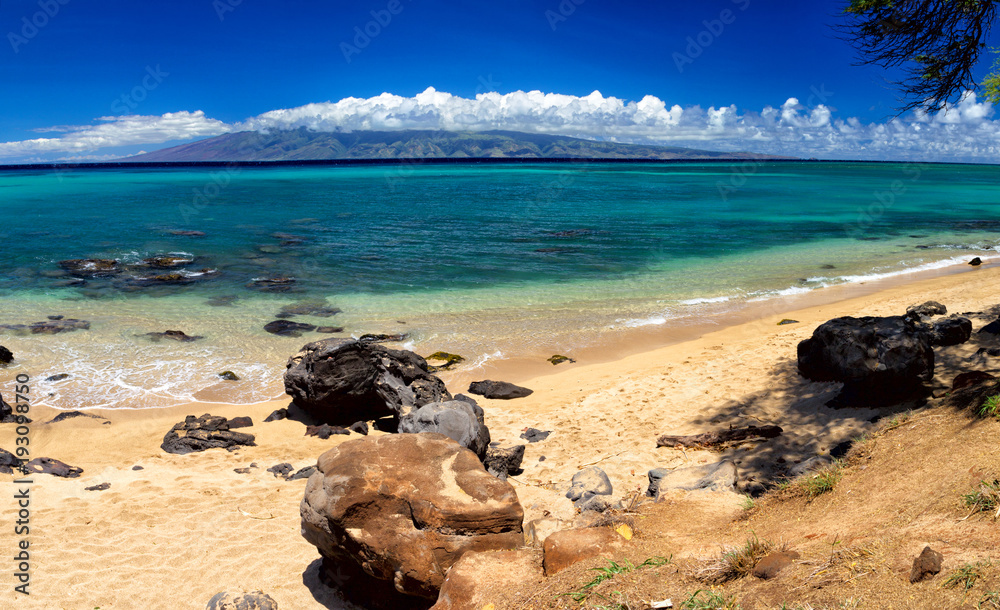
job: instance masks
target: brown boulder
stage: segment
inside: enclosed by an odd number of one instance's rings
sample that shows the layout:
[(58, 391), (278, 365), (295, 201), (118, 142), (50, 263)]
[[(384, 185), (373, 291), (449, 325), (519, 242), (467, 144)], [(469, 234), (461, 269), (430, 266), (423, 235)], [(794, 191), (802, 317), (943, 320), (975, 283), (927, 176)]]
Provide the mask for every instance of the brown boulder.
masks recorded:
[[(537, 551), (523, 549), (519, 550), (485, 553), (467, 553), (449, 570), (436, 603), (430, 610), (452, 610), (481, 609), (495, 601), (490, 595), (490, 591), (503, 590), (518, 591), (525, 597), (530, 596), (544, 578), (538, 564)], [(512, 600), (515, 604), (519, 600)]]
[(910, 582), (915, 583), (932, 578), (942, 570), (943, 556), (940, 552), (935, 551), (926, 545), (920, 555), (914, 559), (910, 576)]
[(758, 578), (766, 580), (774, 578), (783, 569), (789, 565), (801, 555), (794, 551), (775, 551), (769, 553), (759, 560), (753, 570), (753, 575)]
[(367, 575), (392, 584), (399, 593), (435, 600), (448, 570), (464, 554), (471, 551), (506, 550), (521, 547), (523, 510), (511, 485), (488, 474), (475, 454), (439, 433), (375, 436), (346, 442), (320, 456), (317, 472), (309, 478), (300, 508), (303, 536), (320, 550), (327, 573), (343, 567), (350, 570), (360, 567)]
[(545, 576), (551, 576), (581, 561), (601, 556), (608, 558), (623, 545), (624, 539), (612, 529), (605, 527), (588, 528), (564, 530), (555, 532), (545, 538), (543, 546), (544, 551), (543, 566)]

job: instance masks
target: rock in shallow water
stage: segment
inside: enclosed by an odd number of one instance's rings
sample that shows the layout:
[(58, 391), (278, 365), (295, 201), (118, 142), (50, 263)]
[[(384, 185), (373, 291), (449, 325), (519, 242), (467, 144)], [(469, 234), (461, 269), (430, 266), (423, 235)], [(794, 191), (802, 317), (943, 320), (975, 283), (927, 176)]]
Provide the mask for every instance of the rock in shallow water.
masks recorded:
[(3, 346), (0, 346), (0, 363), (5, 365), (11, 363), (14, 358), (13, 353), (7, 348)]
[(270, 322), (264, 326), (264, 330), (270, 333), (282, 336), (295, 337), (300, 337), (303, 332), (309, 332), (315, 330), (316, 326), (311, 324), (295, 322), (281, 319)]

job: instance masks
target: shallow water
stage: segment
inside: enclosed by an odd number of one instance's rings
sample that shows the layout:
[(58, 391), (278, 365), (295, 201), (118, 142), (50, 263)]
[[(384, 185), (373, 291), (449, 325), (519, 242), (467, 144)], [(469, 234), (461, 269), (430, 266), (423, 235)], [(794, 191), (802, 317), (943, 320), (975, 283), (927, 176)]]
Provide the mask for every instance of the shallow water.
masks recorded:
[[(0, 342), (14, 350), (19, 362), (0, 377), (24, 370), (37, 379), (68, 372), (70, 379), (38, 385), (46, 403), (61, 408), (166, 406), (193, 399), (251, 402), (281, 395), (284, 363), (303, 343), (326, 336), (356, 336), (369, 332), (410, 333), (406, 345), (424, 354), (441, 349), (465, 355), (470, 365), (515, 354), (565, 353), (604, 341), (623, 329), (679, 324), (723, 314), (750, 301), (800, 294), (829, 286), (947, 266), (977, 256), (995, 256), (1000, 239), (1000, 167), (958, 165), (762, 163), (747, 164), (446, 166), (49, 171), (0, 173), (0, 241), (4, 248), (0, 324), (25, 324), (56, 314), (91, 321), (91, 329), (56, 335), (18, 335), (0, 329)], [(298, 316), (295, 321), (343, 327), (343, 334), (278, 337), (262, 330), (283, 306), (303, 300), (321, 300), (344, 311), (330, 318)], [(114, 257), (125, 270), (111, 278), (88, 278), (83, 286), (65, 286), (75, 279), (60, 269), (59, 260)], [(194, 260), (178, 270), (153, 270), (140, 265), (143, 258), (171, 253)], [(172, 329), (205, 337), (196, 342), (152, 341), (145, 334)], [(253, 282), (269, 278), (290, 278), (289, 292), (262, 293)], [(137, 278), (181, 272), (188, 283), (163, 285)], [(219, 382), (217, 372), (235, 370), (242, 381)], [(175, 235), (177, 230), (202, 231), (204, 236)]]

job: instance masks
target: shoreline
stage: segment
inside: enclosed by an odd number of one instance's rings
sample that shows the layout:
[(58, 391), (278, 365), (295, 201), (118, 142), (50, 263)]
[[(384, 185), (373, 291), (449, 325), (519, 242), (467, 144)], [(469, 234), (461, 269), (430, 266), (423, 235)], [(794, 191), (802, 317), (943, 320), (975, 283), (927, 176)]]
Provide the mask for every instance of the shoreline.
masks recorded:
[[(47, 423), (59, 410), (34, 406), (30, 413), (31, 457), (50, 457), (84, 469), (79, 479), (34, 476), (31, 505), (33, 607), (59, 607), (68, 596), (85, 597), (89, 607), (128, 607), (136, 589), (165, 600), (184, 589), (186, 601), (202, 604), (220, 590), (264, 590), (283, 607), (317, 609), (335, 607), (318, 579), (319, 553), (299, 535), (299, 507), (306, 480), (284, 481), (265, 469), (286, 462), (296, 470), (316, 463), (318, 456), (341, 443), (362, 438), (356, 434), (321, 439), (304, 435), (304, 424), (291, 420), (262, 423), (270, 412), (289, 404), (284, 398), (250, 405), (191, 403), (159, 409), (87, 410), (103, 419), (79, 417), (58, 423)], [(901, 315), (909, 305), (937, 299), (955, 313), (988, 309), (1000, 302), (1000, 266), (906, 282), (892, 287), (862, 286), (864, 292), (830, 303), (794, 301), (805, 306), (784, 312), (800, 322), (777, 327), (778, 314), (711, 330), (694, 338), (604, 362), (552, 365), (546, 362), (522, 383), (535, 393), (509, 402), (479, 398), (492, 439), (501, 445), (526, 444), (522, 473), (509, 479), (525, 512), (524, 523), (547, 516), (571, 523), (575, 507), (563, 496), (574, 473), (595, 464), (609, 475), (615, 501), (645, 489), (650, 468), (678, 468), (731, 459), (738, 463), (741, 481), (750, 481), (776, 462), (791, 465), (816, 456), (828, 456), (833, 447), (872, 430), (871, 420), (887, 413), (869, 409), (831, 409), (825, 406), (840, 384), (803, 381), (795, 371), (795, 346), (820, 323), (840, 315)], [(255, 435), (256, 446), (181, 455), (167, 454), (159, 447), (165, 433), (186, 416), (206, 414), (228, 417), (251, 416), (254, 425), (239, 431)], [(780, 424), (785, 434), (767, 443), (742, 445), (722, 452), (656, 448), (659, 434), (689, 434), (760, 422)], [(970, 343), (952, 348), (941, 361), (932, 387), (949, 386), (957, 364), (965, 368), (977, 347), (1000, 345), (996, 336), (974, 334)], [(737, 511), (742, 497), (729, 491), (706, 499), (705, 510)], [(527, 444), (519, 436), (526, 426), (553, 432), (546, 440)], [(10, 450), (15, 444), (15, 426), (0, 426), (0, 447)], [(442, 375), (453, 394), (464, 390), (459, 374)], [(975, 367), (1000, 375), (1000, 357)], [(10, 530), (0, 534), (0, 543), (10, 546), (15, 539)], [(103, 493), (85, 489), (105, 482), (112, 487)], [(176, 558), (163, 570), (163, 557)]]

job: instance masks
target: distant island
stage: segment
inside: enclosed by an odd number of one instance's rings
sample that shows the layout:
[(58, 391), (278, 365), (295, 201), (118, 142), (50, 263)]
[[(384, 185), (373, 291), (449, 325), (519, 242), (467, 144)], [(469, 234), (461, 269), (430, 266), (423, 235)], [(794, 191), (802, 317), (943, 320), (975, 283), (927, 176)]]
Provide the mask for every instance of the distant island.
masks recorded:
[(294, 130), (265, 132), (249, 131), (228, 134), (122, 159), (126, 162), (168, 163), (175, 162), (222, 162), (344, 160), (445, 159), (638, 159), (666, 160), (789, 159), (784, 157), (743, 152), (724, 152), (665, 146), (626, 144), (581, 139), (572, 137), (504, 131), (460, 132), (429, 130), (322, 132), (300, 128)]

